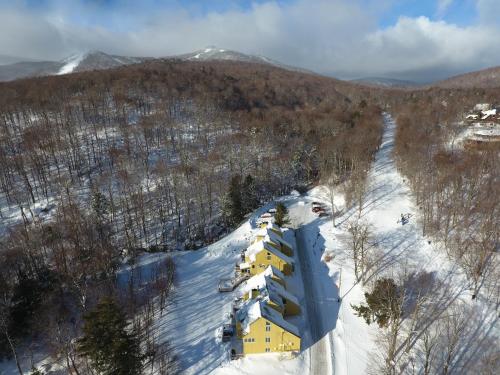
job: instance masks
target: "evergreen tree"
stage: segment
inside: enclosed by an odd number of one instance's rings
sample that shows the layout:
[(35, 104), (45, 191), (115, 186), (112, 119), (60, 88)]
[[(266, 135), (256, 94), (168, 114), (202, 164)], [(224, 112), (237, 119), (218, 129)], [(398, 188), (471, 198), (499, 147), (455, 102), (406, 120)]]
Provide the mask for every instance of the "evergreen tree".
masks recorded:
[(288, 210), (284, 204), (280, 202), (276, 205), (275, 221), (276, 225), (282, 227), (285, 225), (290, 223), (290, 221), (288, 215)]
[(109, 237), (110, 227), (108, 220), (109, 208), (109, 203), (106, 197), (102, 193), (98, 191), (94, 191), (91, 200), (91, 204), (94, 215), (96, 219), (95, 225), (100, 237), (101, 241), (106, 239)]
[(367, 323), (376, 322), (381, 328), (386, 327), (391, 320), (398, 319), (401, 314), (401, 295), (398, 287), (392, 278), (383, 278), (376, 281), (375, 285), (371, 293), (365, 293), (366, 305), (362, 304), (358, 306), (352, 305), (352, 308), (356, 311), (358, 316), (364, 318)]
[(243, 212), (246, 213), (253, 211), (254, 209), (258, 207), (259, 203), (257, 187), (255, 180), (251, 175), (247, 175), (244, 180), (242, 186), (242, 204)]
[(33, 367), (31, 370), (30, 375), (44, 375), (44, 372), (37, 368)]
[(128, 332), (126, 328), (127, 324), (125, 316), (115, 302), (109, 298), (104, 298), (91, 312), (84, 316), (85, 323), (83, 329), (83, 336), (78, 343), (78, 349), (80, 354), (89, 358), (94, 368), (100, 373), (106, 375), (133, 375), (141, 373), (142, 363), (143, 357), (140, 352), (140, 343), (136, 334)]
[(107, 220), (107, 218), (109, 211), (109, 203), (106, 197), (101, 192), (97, 191), (95, 191), (92, 195), (91, 201), (91, 205), (94, 212), (98, 220), (103, 221), (103, 222)]
[(236, 175), (231, 178), (229, 190), (226, 196), (223, 200), (223, 213), (224, 219), (228, 225), (237, 225), (244, 217), (244, 213), (242, 201), (241, 190), (241, 177), (238, 175)]

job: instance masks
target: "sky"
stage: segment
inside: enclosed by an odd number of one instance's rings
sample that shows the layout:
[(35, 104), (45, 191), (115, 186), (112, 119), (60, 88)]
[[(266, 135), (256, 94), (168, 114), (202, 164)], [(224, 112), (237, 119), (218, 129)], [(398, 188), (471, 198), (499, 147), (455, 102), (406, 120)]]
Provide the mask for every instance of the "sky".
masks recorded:
[(285, 63), (340, 78), (385, 77), (427, 82), (465, 72), (500, 65), (500, 0), (231, 0), (0, 0), (0, 57), (17, 59), (60, 60), (73, 54), (94, 50), (120, 55), (162, 57), (190, 52), (211, 46), (264, 56)]

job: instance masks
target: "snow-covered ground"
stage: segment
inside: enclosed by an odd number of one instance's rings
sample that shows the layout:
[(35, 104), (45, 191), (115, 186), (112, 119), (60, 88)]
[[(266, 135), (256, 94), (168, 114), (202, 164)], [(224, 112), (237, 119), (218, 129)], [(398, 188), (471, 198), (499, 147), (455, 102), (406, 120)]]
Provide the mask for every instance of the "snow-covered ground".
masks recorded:
[[(256, 218), (272, 206), (268, 205), (259, 210), (246, 222), (236, 230), (223, 239), (201, 250), (175, 253), (174, 258), (176, 265), (176, 278), (175, 287), (164, 316), (156, 322), (160, 333), (160, 339), (164, 338), (170, 341), (178, 357), (180, 370), (186, 374), (269, 374), (274, 373), (303, 374), (308, 365), (307, 356), (303, 353), (293, 359), (287, 355), (274, 354), (251, 356), (235, 361), (230, 360), (230, 344), (222, 343), (220, 337), (222, 325), (230, 322), (229, 316), (237, 291), (230, 293), (218, 293), (217, 284), (220, 279), (232, 277), (235, 265), (240, 256), (241, 251), (247, 248), (257, 230)], [(304, 307), (304, 296), (300, 270), (296, 270), (292, 277), (287, 277), (287, 289), (299, 299), (300, 304)], [(293, 319), (293, 323), (298, 326), (303, 338), (303, 345), (307, 346), (310, 342), (305, 314)], [(285, 233), (285, 239), (293, 245), (295, 241), (293, 231), (288, 229)]]
[(65, 63), (57, 73), (57, 75), (60, 75), (72, 73), (74, 69), (78, 66), (85, 56), (85, 54), (76, 54), (72, 56), (71, 56), (64, 61)]
[[(302, 264), (306, 293), (310, 297), (309, 312), (318, 318), (319, 324), (311, 321), (311, 331), (315, 340), (319, 340), (310, 352), (311, 373), (329, 373), (329, 367), (335, 375), (359, 375), (368, 373), (371, 358), (378, 350), (375, 339), (379, 329), (374, 325), (369, 326), (355, 314), (351, 306), (364, 302), (364, 291), (360, 283), (356, 283), (353, 262), (349, 254), (347, 239), (347, 226), (352, 219), (360, 219), (370, 226), (372, 233), (372, 243), (374, 256), (377, 262), (377, 273), (373, 276), (390, 275), (404, 268), (425, 272), (447, 283), (450, 301), (459, 299), (470, 303), (471, 296), (466, 277), (458, 266), (449, 260), (443, 250), (429, 238), (424, 237), (418, 221), (418, 208), (415, 204), (409, 187), (396, 168), (393, 158), (395, 123), (390, 116), (386, 115), (383, 139), (368, 176), (368, 187), (361, 214), (358, 207), (346, 208), (341, 194), (337, 192), (335, 196), (336, 210), (344, 213), (335, 219), (337, 227), (333, 227), (331, 219), (321, 219), (311, 212), (311, 202), (318, 201), (329, 207), (329, 195), (325, 187), (316, 188), (290, 205), (290, 214), (296, 226), (301, 228), (297, 232), (298, 248), (304, 250), (305, 260)], [(495, 322), (495, 310), (482, 307), (481, 315), (485, 322)], [(409, 221), (405, 226), (400, 222), (401, 214), (411, 214)]]
[[(368, 372), (371, 356), (378, 351), (375, 339), (379, 329), (355, 315), (351, 305), (363, 302), (365, 289), (355, 279), (352, 259), (349, 255), (347, 240), (347, 227), (350, 220), (359, 218), (371, 226), (373, 251), (377, 264), (377, 272), (374, 277), (389, 274), (396, 268), (406, 267), (431, 273), (448, 284), (451, 298), (471, 301), (466, 278), (460, 270), (431, 239), (424, 237), (418, 222), (418, 210), (412, 198), (411, 191), (397, 170), (393, 158), (395, 122), (386, 114), (384, 137), (369, 174), (366, 198), (361, 211), (356, 207), (346, 209), (341, 191), (335, 193), (335, 211), (343, 213), (335, 219), (337, 226), (333, 227), (331, 217), (320, 218), (311, 211), (313, 201), (319, 201), (329, 208), (328, 193), (324, 187), (317, 187), (305, 195), (284, 197), (283, 201), (289, 208), (291, 221), (296, 230), (285, 231), (286, 240), (295, 245), (294, 259), (298, 265), (294, 277), (288, 280), (289, 287), (299, 299), (304, 313), (294, 323), (298, 325), (303, 337), (301, 354), (294, 358), (276, 354), (256, 355), (233, 361), (229, 359), (230, 344), (222, 343), (219, 337), (222, 324), (228, 322), (234, 293), (219, 293), (216, 286), (220, 278), (230, 278), (241, 251), (248, 246), (255, 232), (257, 217), (272, 206), (268, 204), (256, 212), (241, 226), (222, 240), (201, 250), (175, 253), (176, 273), (175, 287), (164, 316), (156, 322), (162, 337), (170, 341), (178, 357), (180, 369), (187, 374), (308, 374), (362, 375)], [(150, 255), (141, 259), (142, 267), (157, 262), (159, 255)], [(495, 312), (483, 309), (481, 319), (494, 321)], [(409, 222), (403, 226), (399, 221), (401, 214), (411, 214)]]
[(468, 141), (496, 142), (498, 142), (500, 138), (500, 124), (496, 122), (492, 122), (486, 123), (478, 122), (471, 125), (465, 125), (461, 124), (461, 131), (457, 134), (449, 141), (448, 146), (450, 148), (459, 147), (463, 147), (464, 143)]

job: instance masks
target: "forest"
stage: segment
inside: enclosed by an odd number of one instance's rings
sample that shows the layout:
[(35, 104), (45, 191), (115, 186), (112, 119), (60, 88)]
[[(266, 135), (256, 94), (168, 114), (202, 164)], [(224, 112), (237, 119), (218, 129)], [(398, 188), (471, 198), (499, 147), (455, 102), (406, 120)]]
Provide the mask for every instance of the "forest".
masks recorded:
[[(383, 112), (391, 113), (397, 121), (394, 161), (409, 183), (419, 209), (417, 214), (423, 233), (441, 246), (447, 259), (469, 283), (464, 286), (401, 268), (391, 270), (392, 276), (383, 275), (382, 266), (374, 260), (369, 228), (353, 223), (349, 228), (356, 278), (368, 288), (365, 305), (353, 306), (367, 321), (383, 328), (380, 344), (385, 353), (373, 368), (375, 373), (448, 374), (459, 368), (490, 374), (498, 362), (494, 336), (483, 331), (482, 308), (498, 311), (500, 291), (498, 260), (500, 201), (499, 149), (495, 147), (450, 147), (466, 110), (481, 102), (495, 103), (500, 96), (499, 89), (382, 89), (351, 84), (312, 74), (289, 71), (265, 65), (237, 62), (190, 62), (170, 60), (159, 60), (109, 70), (78, 73), (59, 77), (34, 78), (0, 84), (0, 356), (17, 360), (18, 352), (33, 352), (42, 347), (71, 374), (176, 373), (176, 349), (155, 334), (154, 321), (163, 314), (177, 276), (172, 252), (199, 249), (220, 239), (240, 224), (248, 214), (261, 205), (294, 190), (301, 192), (323, 183), (332, 191), (341, 185), (349, 207), (364, 204), (367, 172), (383, 136)], [(138, 264), (142, 254), (158, 255), (161, 260), (151, 273), (143, 274)], [(464, 304), (456, 300), (457, 287), (470, 289), (471, 300)], [(108, 341), (100, 340), (104, 330), (109, 332)], [(421, 372), (413, 367), (420, 360)]]
[[(175, 349), (154, 335), (153, 321), (163, 310), (170, 291), (175, 283), (175, 266), (168, 252), (200, 248), (215, 241), (240, 223), (246, 214), (273, 198), (295, 190), (304, 191), (315, 184), (328, 180), (349, 183), (355, 188), (364, 177), (382, 135), (381, 108), (361, 95), (343, 94), (336, 90), (337, 81), (319, 76), (288, 71), (264, 65), (229, 62), (207, 62), (153, 61), (111, 70), (80, 73), (59, 77), (35, 78), (0, 84), (0, 290), (0, 349), (2, 356), (16, 360), (19, 349), (46, 347), (54, 360), (60, 360), (70, 373), (140, 373), (149, 369), (163, 374), (175, 372)], [(146, 252), (167, 254), (163, 262), (151, 275), (145, 276), (135, 269), (136, 259)], [(97, 339), (103, 327), (112, 327), (109, 340), (121, 343), (113, 348)], [(236, 210), (231, 193), (240, 190), (240, 204)], [(122, 349), (132, 353), (125, 363), (120, 354)]]

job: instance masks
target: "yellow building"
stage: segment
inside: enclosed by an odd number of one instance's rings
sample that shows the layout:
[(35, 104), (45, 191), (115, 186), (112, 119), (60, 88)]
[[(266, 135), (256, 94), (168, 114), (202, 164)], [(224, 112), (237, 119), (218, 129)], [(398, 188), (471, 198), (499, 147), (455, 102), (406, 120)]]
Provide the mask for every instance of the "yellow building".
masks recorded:
[(285, 275), (290, 275), (294, 269), (294, 264), (293, 259), (283, 253), (266, 241), (259, 241), (254, 243), (244, 251), (244, 263), (239, 265), (241, 271), (253, 275), (261, 273), (270, 265), (274, 267)]
[(266, 274), (268, 269), (262, 273), (252, 277), (243, 284), (240, 289), (240, 295), (244, 300), (255, 299), (259, 299), (266, 302), (268, 305), (283, 315), (288, 316), (296, 315), (300, 314), (300, 305), (298, 299), (291, 293), (285, 289), (283, 285), (272, 279), (271, 275)]
[(283, 238), (270, 228), (266, 227), (267, 228), (261, 228), (257, 233), (255, 237), (255, 242), (262, 241), (266, 241), (289, 257), (293, 256), (293, 249), (292, 245), (285, 240)]
[(243, 354), (249, 354), (273, 352), (300, 351), (301, 340), (299, 331), (297, 327), (283, 319), (282, 315), (277, 311), (267, 305), (265, 301), (250, 299), (243, 306), (236, 314), (237, 321), (236, 328), (238, 337), (242, 339), (242, 350)]

